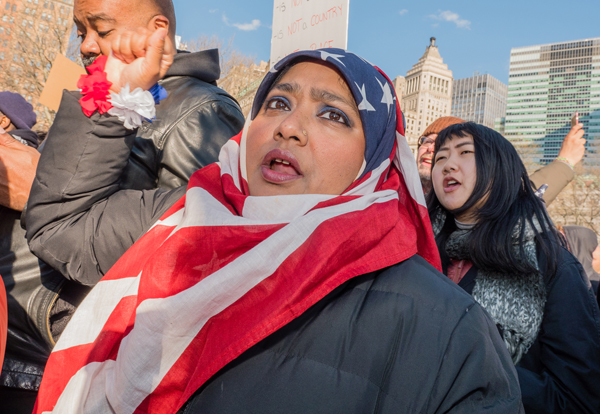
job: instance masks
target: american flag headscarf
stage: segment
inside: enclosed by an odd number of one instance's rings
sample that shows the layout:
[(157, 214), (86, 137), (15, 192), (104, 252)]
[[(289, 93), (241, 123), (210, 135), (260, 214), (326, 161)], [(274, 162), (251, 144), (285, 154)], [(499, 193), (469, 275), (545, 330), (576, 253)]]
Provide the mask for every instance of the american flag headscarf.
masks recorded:
[(245, 351), (303, 313), (337, 287), (356, 276), (386, 268), (419, 254), (440, 270), (440, 263), (414, 159), (403, 135), (402, 115), (391, 82), (380, 70), (354, 54), (340, 49), (296, 52), (280, 61), (266, 76), (257, 92), (251, 118), (255, 117), (279, 71), (301, 58), (327, 62), (342, 73), (358, 105), (366, 140), (362, 175), (341, 195), (298, 195), (249, 197), (245, 168), (248, 121), (243, 131), (222, 148), (218, 162), (196, 172), (190, 180), (185, 196), (168, 210), (160, 220), (126, 252), (80, 305), (50, 356), (37, 400), (36, 413), (175, 413), (208, 379)]

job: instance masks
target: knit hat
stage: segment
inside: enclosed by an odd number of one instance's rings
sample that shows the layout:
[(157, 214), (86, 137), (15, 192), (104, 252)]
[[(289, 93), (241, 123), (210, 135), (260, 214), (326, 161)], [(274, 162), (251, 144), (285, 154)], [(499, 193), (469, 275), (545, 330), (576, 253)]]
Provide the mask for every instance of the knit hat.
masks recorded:
[(427, 127), (425, 131), (422, 134), (422, 136), (427, 136), (431, 134), (437, 134), (447, 127), (452, 125), (459, 124), (467, 122), (457, 117), (446, 116), (448, 117), (442, 117), (437, 119)]
[(1, 112), (10, 119), (17, 129), (30, 129), (36, 124), (36, 115), (31, 104), (30, 104), (19, 94), (7, 91), (0, 92), (0, 112)]

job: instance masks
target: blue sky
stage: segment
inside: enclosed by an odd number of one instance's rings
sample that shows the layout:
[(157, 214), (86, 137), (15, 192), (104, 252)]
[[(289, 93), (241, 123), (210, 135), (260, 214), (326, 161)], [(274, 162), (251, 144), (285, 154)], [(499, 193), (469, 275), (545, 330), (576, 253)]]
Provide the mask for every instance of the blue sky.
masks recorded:
[[(512, 1), (432, 1), (350, 0), (348, 48), (380, 67), (392, 78), (398, 75), (404, 75), (423, 54), (431, 36), (436, 37), (440, 53), (457, 79), (471, 76), (473, 72), (488, 73), (507, 84), (508, 80), (510, 49), (516, 47), (596, 37), (600, 37), (600, 0), (585, 0), (576, 2), (576, 7), (563, 1)], [(243, 53), (254, 56), (258, 60), (269, 60), (273, 4), (272, 0), (247, 1), (237, 0), (202, 1), (194, 0), (174, 0), (177, 18), (177, 32), (185, 39), (192, 39), (202, 35), (216, 35), (225, 40), (234, 36), (234, 46)]]

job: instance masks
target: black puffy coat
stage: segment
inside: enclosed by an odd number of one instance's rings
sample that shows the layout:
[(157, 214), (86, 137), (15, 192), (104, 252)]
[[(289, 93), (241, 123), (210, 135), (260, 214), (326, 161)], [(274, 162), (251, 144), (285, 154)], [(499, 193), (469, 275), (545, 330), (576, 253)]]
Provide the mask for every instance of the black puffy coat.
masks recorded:
[[(561, 246), (556, 275), (550, 279), (546, 287), (547, 298), (540, 332), (535, 342), (516, 367), (523, 397), (523, 403), (527, 414), (550, 414), (554, 413), (593, 414), (600, 413), (600, 311), (596, 299), (581, 265), (573, 255)], [(477, 276), (477, 267), (472, 267), (458, 284), (468, 293), (473, 293)], [(541, 269), (545, 267), (545, 259), (538, 248), (538, 260)]]
[(522, 410), (518, 388), (512, 363), (496, 330), (488, 315), (470, 298), (454, 289), (455, 285), (417, 255), (401, 263), (380, 271), (358, 277), (342, 285), (296, 319), (247, 351), (210, 379), (189, 401), (180, 414), (286, 413), (518, 413)]

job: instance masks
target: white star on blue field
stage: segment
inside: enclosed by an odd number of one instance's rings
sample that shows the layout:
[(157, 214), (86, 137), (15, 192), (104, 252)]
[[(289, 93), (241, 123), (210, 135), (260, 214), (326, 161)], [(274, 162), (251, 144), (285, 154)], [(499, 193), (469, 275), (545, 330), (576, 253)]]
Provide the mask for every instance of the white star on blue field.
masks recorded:
[[(473, 72), (488, 73), (507, 84), (511, 48), (595, 37), (599, 36), (600, 3), (596, 0), (581, 0), (575, 3), (553, 0), (516, 1), (512, 0), (494, 2), (469, 0), (450, 1), (438, 0), (432, 1), (350, 0), (348, 49), (379, 67), (392, 79), (399, 75), (404, 76), (423, 54), (431, 36), (438, 38), (436, 43), (445, 62), (453, 72), (455, 79), (472, 76)], [(269, 60), (274, 2), (270, 0), (247, 1), (229, 0), (202, 2), (195, 0), (174, 0), (177, 19), (177, 32), (185, 40), (194, 39), (201, 35), (216, 35), (226, 43), (233, 37), (233, 46), (243, 54), (253, 56), (257, 62)]]

